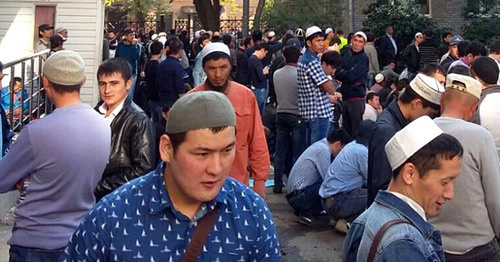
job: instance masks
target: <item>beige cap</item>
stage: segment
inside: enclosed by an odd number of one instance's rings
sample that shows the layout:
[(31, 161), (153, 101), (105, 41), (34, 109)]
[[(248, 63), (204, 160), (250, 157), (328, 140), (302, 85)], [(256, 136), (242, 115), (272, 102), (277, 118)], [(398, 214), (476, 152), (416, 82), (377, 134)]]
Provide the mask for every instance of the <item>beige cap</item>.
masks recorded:
[(440, 106), (440, 95), (444, 92), (444, 88), (436, 79), (420, 73), (410, 82), (410, 88), (427, 101)]
[(401, 130), (396, 133), (387, 143), (385, 146), (385, 151), (390, 164), (393, 171), (399, 167), (408, 159), (424, 146), (443, 133), (443, 132), (429, 116), (422, 116), (413, 121)]
[(446, 83), (446, 89), (454, 89), (472, 95), (478, 99), (479, 101), (480, 97), (482, 88), (482, 84), (477, 80), (471, 77), (463, 75), (457, 74), (452, 73), (447, 76)]
[(48, 78), (50, 82), (61, 85), (69, 86), (81, 84), (85, 77), (85, 66), (83, 58), (77, 53), (73, 51), (67, 50), (62, 50), (52, 54), (45, 62), (43, 68), (43, 76)]

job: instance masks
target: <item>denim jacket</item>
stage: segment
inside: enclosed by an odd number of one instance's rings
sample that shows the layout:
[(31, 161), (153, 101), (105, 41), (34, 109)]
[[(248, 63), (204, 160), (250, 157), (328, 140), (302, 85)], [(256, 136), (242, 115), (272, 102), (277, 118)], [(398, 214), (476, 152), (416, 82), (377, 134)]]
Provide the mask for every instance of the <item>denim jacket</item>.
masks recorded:
[(402, 219), (409, 222), (394, 225), (387, 230), (381, 240), (375, 256), (374, 261), (395, 261), (416, 262), (427, 261), (434, 262), (445, 261), (444, 256), (440, 232), (422, 218), (407, 204), (394, 195), (386, 191), (379, 191), (374, 203), (362, 214), (354, 221), (344, 242), (342, 258), (344, 262), (349, 261), (367, 261), (368, 255), (374, 236), (383, 225), (391, 220)]

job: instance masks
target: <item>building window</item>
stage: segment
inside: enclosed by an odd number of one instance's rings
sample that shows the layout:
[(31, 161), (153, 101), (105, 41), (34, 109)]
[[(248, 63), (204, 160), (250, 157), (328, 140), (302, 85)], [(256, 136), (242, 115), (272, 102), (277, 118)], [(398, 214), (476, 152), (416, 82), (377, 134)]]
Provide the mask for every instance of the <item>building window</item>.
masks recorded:
[(417, 3), (420, 7), (420, 11), (421, 9), (422, 14), (429, 15), (430, 17), (431, 13), (431, 0), (416, 0)]

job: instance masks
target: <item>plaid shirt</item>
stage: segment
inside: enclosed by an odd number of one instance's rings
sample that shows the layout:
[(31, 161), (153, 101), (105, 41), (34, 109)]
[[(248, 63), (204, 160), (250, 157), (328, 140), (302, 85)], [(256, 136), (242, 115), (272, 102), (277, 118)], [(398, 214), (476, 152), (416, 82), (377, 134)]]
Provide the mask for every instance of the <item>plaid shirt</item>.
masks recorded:
[(312, 120), (318, 118), (332, 118), (333, 112), (328, 98), (328, 94), (319, 87), (327, 81), (329, 81), (321, 66), (319, 57), (308, 49), (298, 62), (297, 74), (298, 72), (298, 101), (299, 111), (303, 119), (308, 120)]

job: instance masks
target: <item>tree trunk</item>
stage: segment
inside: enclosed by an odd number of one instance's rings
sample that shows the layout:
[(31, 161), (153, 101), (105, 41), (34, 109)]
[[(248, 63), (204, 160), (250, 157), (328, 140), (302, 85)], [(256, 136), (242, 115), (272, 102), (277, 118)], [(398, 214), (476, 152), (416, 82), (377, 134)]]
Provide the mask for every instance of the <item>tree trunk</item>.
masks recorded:
[(265, 3), (265, 0), (259, 0), (256, 10), (256, 11), (253, 24), (253, 30), (260, 30), (260, 22), (264, 7)]
[(220, 16), (221, 6), (219, 0), (193, 0), (193, 4), (195, 5), (196, 10), (204, 29), (209, 30), (216, 31), (220, 30)]

